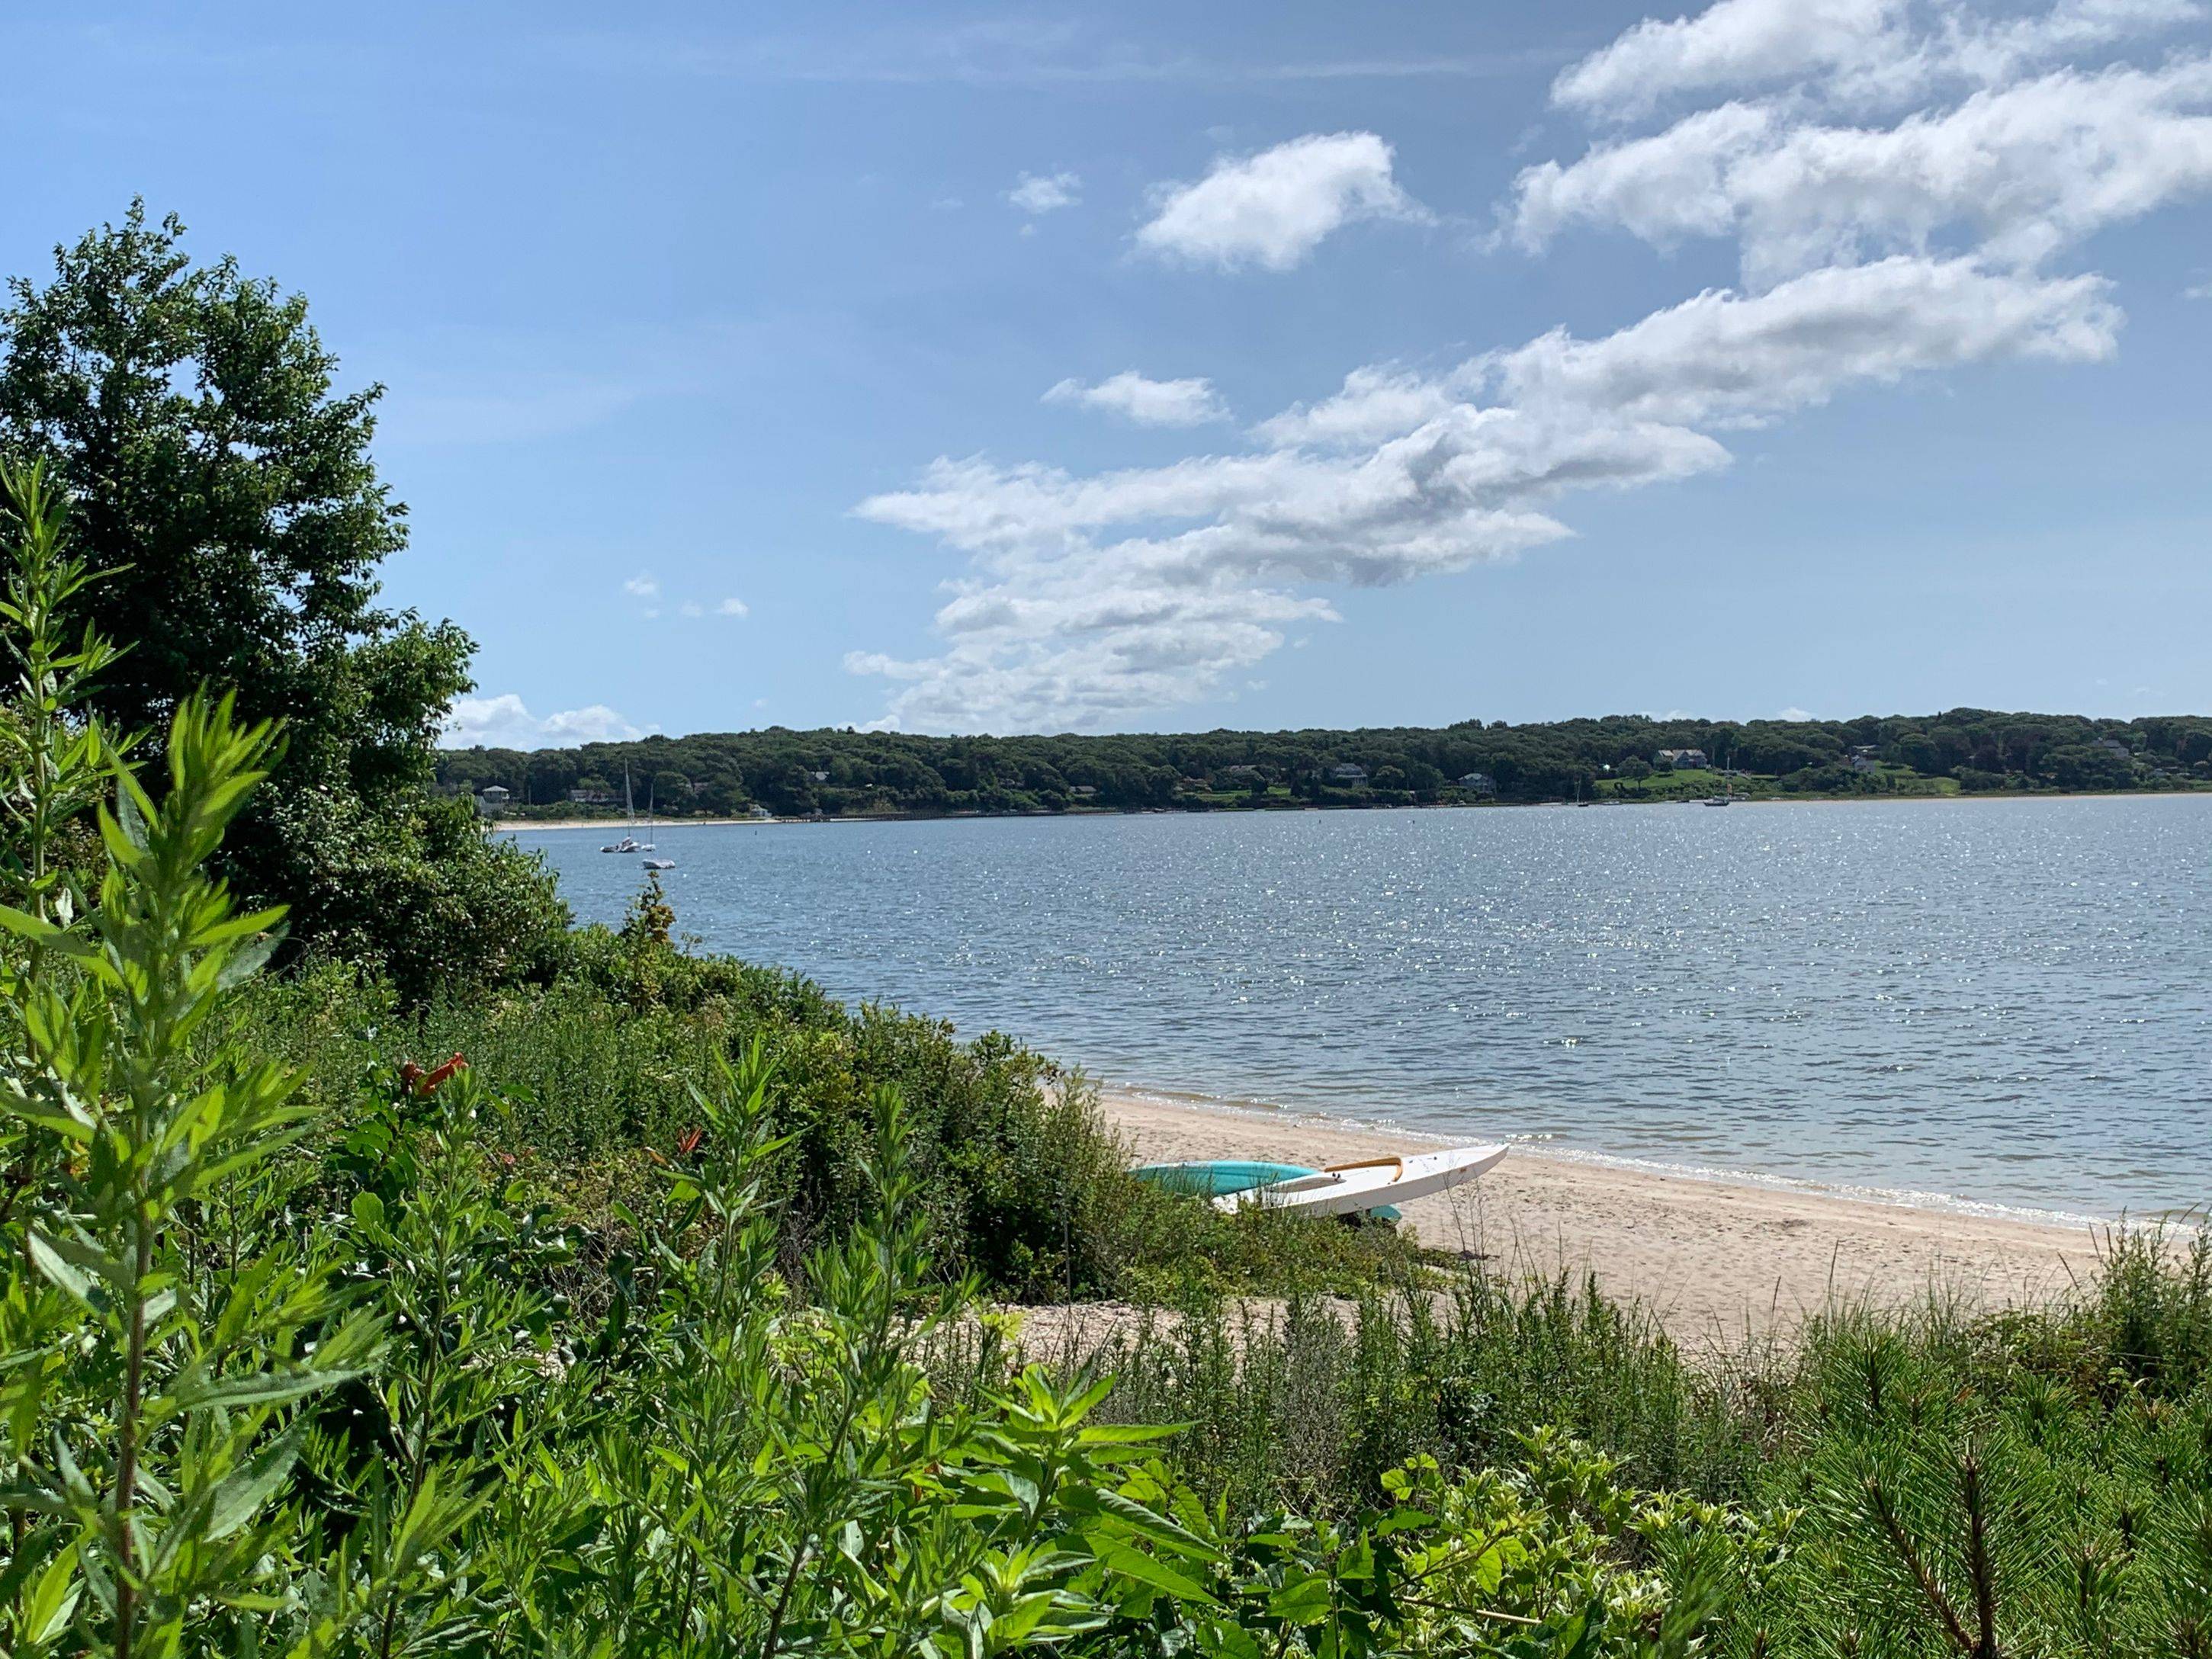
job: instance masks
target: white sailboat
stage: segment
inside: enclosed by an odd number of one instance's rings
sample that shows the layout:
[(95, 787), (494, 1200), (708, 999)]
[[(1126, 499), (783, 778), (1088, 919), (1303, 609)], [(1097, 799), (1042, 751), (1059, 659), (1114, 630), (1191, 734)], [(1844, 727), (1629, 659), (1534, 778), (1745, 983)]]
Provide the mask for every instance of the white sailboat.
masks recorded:
[(635, 836), (635, 821), (629, 771), (626, 762), (624, 770), (624, 794), (627, 830), (624, 836), (617, 842), (603, 846), (599, 851), (608, 854), (629, 854), (652, 850), (650, 844), (639, 842)]

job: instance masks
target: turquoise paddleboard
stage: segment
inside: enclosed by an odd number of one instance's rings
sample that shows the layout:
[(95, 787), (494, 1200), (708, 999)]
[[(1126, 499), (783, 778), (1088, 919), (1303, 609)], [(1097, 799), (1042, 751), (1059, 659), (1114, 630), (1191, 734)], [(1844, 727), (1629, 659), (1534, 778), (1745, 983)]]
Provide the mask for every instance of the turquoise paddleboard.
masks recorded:
[(1177, 1191), (1210, 1197), (1241, 1193), (1288, 1180), (1315, 1175), (1319, 1171), (1303, 1166), (1248, 1160), (1214, 1160), (1139, 1167), (1132, 1171), (1138, 1179)]

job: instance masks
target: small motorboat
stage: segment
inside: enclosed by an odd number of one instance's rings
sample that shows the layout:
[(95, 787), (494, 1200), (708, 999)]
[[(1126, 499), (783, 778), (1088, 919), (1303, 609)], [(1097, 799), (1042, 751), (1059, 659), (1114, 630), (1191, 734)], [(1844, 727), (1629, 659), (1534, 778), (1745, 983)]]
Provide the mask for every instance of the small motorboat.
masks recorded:
[(657, 872), (673, 869), (676, 866), (673, 859), (647, 857), (641, 860), (642, 866), (646, 870)]
[(633, 836), (626, 836), (617, 842), (603, 846), (599, 851), (605, 854), (629, 854), (644, 850), (643, 847)]

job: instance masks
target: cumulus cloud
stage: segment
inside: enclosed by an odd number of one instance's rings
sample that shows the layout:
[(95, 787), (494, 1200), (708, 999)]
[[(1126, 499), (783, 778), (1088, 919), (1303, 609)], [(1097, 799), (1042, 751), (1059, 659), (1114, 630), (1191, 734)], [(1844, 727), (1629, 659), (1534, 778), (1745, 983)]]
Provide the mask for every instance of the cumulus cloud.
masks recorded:
[(586, 743), (634, 739), (653, 729), (637, 726), (612, 708), (599, 704), (540, 717), (532, 715), (520, 696), (511, 693), (485, 698), (466, 697), (455, 700), (443, 728), (443, 743), (451, 747), (482, 746), (525, 749), (577, 746)]
[(1376, 218), (1427, 222), (1431, 216), (1395, 182), (1392, 147), (1371, 131), (1305, 136), (1249, 156), (1219, 158), (1202, 179), (1164, 187), (1158, 193), (1155, 216), (1135, 234), (1139, 247), (1161, 257), (1229, 270), (1254, 264), (1269, 270), (1284, 271), (1301, 264), (1325, 238), (1347, 224)]
[(2011, 357), (2093, 362), (2112, 355), (2121, 319), (2102, 278), (2092, 276), (2046, 279), (1988, 270), (1966, 259), (1937, 261), (1900, 256), (1875, 264), (1820, 269), (1756, 296), (1709, 291), (1598, 341), (1580, 342), (1559, 331), (1489, 360), (1488, 369), (1504, 396), (1519, 404), (1604, 410), (1619, 418), (1679, 423), (1746, 424), (1821, 403), (1849, 384), (1894, 382), (1917, 372)]
[(1393, 365), (1353, 369), (1336, 393), (1311, 404), (1298, 404), (1253, 428), (1255, 437), (1275, 446), (1356, 447), (1375, 443), (1415, 430), (1448, 409), (1455, 399), (1448, 384)]
[(642, 573), (623, 581), (623, 591), (633, 597), (649, 599), (659, 596), (660, 590), (659, 580), (649, 574)]
[(1466, 362), (1433, 381), (1379, 368), (1352, 377), (1339, 398), (1291, 410), (1255, 429), (1272, 447), (1086, 475), (1048, 466), (941, 459), (911, 488), (862, 501), (860, 516), (932, 537), (969, 556), (972, 568), (934, 618), (946, 650), (919, 659), (855, 653), (847, 667), (891, 681), (891, 715), (921, 730), (1088, 726), (1212, 695), (1284, 644), (1285, 627), (1337, 616), (1313, 586), (1390, 586), (1513, 556), (1571, 534), (1552, 508), (1574, 492), (1644, 487), (1723, 469), (1730, 455), (1715, 430), (1768, 420), (1861, 385), (2003, 357), (2091, 360), (2110, 353), (2118, 321), (2096, 278), (2042, 279), (1984, 270), (1970, 264), (1905, 258), (1814, 275), (1763, 294), (1705, 293), (1613, 334), (1585, 341), (1560, 331)]
[(1016, 183), (1006, 194), (1006, 199), (1018, 210), (1033, 216), (1076, 205), (1080, 200), (1081, 179), (1076, 173), (1064, 171), (1044, 176), (1025, 173), (1019, 175)]
[(1894, 58), (1892, 44), (1910, 0), (1721, 0), (1702, 13), (1667, 21), (1649, 19), (1562, 73), (1553, 88), (1556, 103), (1588, 112), (1627, 118), (1643, 114), (1669, 98), (1720, 88), (1769, 83), (1823, 71), (1862, 70), (1869, 64)]
[(1719, 0), (1703, 12), (1668, 21), (1648, 20), (1561, 73), (1553, 86), (1553, 102), (1595, 118), (1630, 121), (1696, 96), (1786, 91), (1801, 105), (1877, 107), (1963, 86), (1995, 84), (2078, 52), (2186, 24), (2206, 15), (2202, 0), (2063, 0), (2039, 15), (1992, 18), (1955, 0)]
[[(847, 667), (886, 682), (888, 724), (954, 730), (1097, 726), (1237, 690), (1266, 656), (1338, 617), (1330, 589), (1413, 581), (1518, 556), (1571, 535), (1564, 516), (1582, 493), (1647, 488), (1727, 468), (1731, 434), (1866, 389), (1992, 363), (2097, 363), (2116, 352), (2124, 320), (2107, 277), (2058, 264), (2095, 232), (2212, 186), (2212, 58), (2187, 49), (2148, 63), (2070, 61), (2069, 54), (2197, 16), (2193, 0), (2063, 0), (2045, 12), (1990, 17), (1959, 0), (1722, 0), (1695, 17), (1639, 25), (1560, 78), (1558, 101), (1613, 125), (1580, 158), (1525, 170), (1503, 213), (1508, 232), (1536, 254), (1568, 225), (1616, 227), (1662, 246), (1697, 237), (1732, 240), (1744, 273), (1739, 285), (1696, 293), (1608, 331), (1553, 331), (1437, 368), (1370, 363), (1218, 447), (1158, 465), (1085, 473), (1043, 462), (941, 457), (910, 486), (861, 501), (860, 516), (933, 538), (965, 561), (936, 614), (937, 650), (909, 658), (857, 652)], [(1139, 245), (1198, 263), (1288, 269), (1351, 218), (1420, 215), (1392, 179), (1390, 149), (1372, 134), (1338, 134), (1218, 163), (1204, 180), (1166, 192)], [(1048, 396), (1089, 403), (1107, 389), (1068, 382)]]
[(2212, 186), (2212, 58), (2192, 55), (2147, 71), (2118, 65), (2092, 74), (2068, 69), (1970, 95), (1951, 108), (1915, 113), (1887, 127), (1803, 123), (1781, 105), (1730, 103), (1692, 115), (1652, 136), (1600, 146), (1569, 165), (1548, 162), (1525, 171), (1516, 184), (1511, 226), (1522, 246), (1537, 249), (1569, 223), (1612, 224), (1663, 246), (1691, 237), (1736, 236), (1748, 279), (1772, 280), (1823, 264), (1931, 247), (1948, 237), (1992, 260), (2033, 264), (2105, 228)]
[(1132, 370), (1121, 372), (1090, 386), (1073, 378), (1062, 380), (1047, 391), (1042, 401), (1102, 410), (1144, 426), (1190, 427), (1227, 418), (1228, 413), (1208, 379), (1196, 377), (1157, 381)]
[(726, 597), (719, 602), (715, 608), (715, 615), (730, 617), (743, 618), (750, 615), (750, 607), (740, 599), (734, 597)]

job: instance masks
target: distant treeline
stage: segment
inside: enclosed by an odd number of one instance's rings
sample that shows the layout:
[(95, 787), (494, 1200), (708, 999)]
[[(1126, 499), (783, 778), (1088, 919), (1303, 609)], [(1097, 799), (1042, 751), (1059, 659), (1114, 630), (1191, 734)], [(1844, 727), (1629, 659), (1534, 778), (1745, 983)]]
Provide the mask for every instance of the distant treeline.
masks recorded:
[(673, 817), (740, 814), (757, 807), (779, 816), (1135, 810), (1661, 798), (1729, 788), (1747, 795), (2101, 791), (2212, 787), (2212, 716), (2153, 717), (2124, 721), (1962, 708), (1929, 716), (1741, 723), (1627, 715), (1527, 725), (1468, 720), (1445, 727), (1084, 736), (943, 737), (781, 727), (527, 751), (477, 747), (440, 755), (439, 781), (453, 791), (507, 790), (509, 811), (527, 817), (621, 809), (626, 769), (638, 809)]

